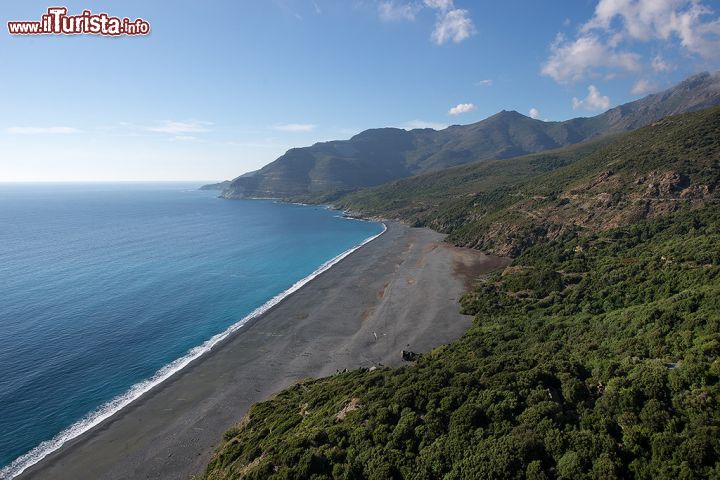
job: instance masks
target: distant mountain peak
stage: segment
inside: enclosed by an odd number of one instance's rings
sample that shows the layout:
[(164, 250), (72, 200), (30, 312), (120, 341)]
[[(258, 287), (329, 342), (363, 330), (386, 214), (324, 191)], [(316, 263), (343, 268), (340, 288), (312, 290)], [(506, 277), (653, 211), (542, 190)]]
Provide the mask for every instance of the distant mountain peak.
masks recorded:
[(652, 123), (666, 116), (698, 110), (720, 104), (720, 74), (704, 72), (693, 76), (666, 90), (626, 104), (615, 107), (595, 117), (577, 118), (561, 122), (545, 122), (531, 118), (514, 110), (503, 110), (484, 120), (468, 125), (454, 125), (443, 130), (421, 129), (407, 130), (389, 127), (366, 130), (347, 140), (318, 143), (310, 147), (293, 148), (249, 177), (237, 177), (223, 193), (227, 198), (246, 197), (303, 198), (376, 185), (414, 175), (478, 161), (508, 158), (566, 146), (599, 136), (632, 130)]
[(488, 119), (495, 118), (512, 119), (517, 118), (530, 118), (514, 110), (501, 110), (501, 111), (495, 114), (488, 118)]
[(693, 88), (707, 82), (714, 83), (720, 82), (720, 72), (712, 72), (705, 71), (692, 76), (680, 82), (675, 88)]

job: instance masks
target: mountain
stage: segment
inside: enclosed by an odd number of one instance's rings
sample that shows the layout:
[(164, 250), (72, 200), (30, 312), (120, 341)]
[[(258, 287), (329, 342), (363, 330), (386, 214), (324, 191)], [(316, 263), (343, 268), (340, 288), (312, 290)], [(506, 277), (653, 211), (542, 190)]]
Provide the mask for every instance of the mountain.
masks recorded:
[(570, 231), (591, 232), (603, 231), (688, 208), (699, 208), (715, 204), (720, 198), (720, 106), (701, 111), (668, 117), (632, 132), (605, 137), (562, 149), (504, 161), (489, 161), (454, 168), (401, 180), (388, 184), (346, 194), (335, 199), (335, 206), (366, 215), (396, 218), (417, 226), (427, 226), (449, 234), (454, 243), (504, 255), (517, 256), (534, 244), (556, 239)]
[(224, 198), (265, 197), (292, 199), (304, 199), (376, 185), (407, 177), (483, 160), (504, 159), (544, 151), (578, 143), (596, 137), (631, 130), (653, 122), (668, 115), (692, 111), (720, 104), (720, 73), (703, 73), (685, 80), (673, 88), (615, 108), (595, 117), (574, 119), (562, 122), (545, 122), (527, 117), (515, 111), (503, 111), (477, 123), (462, 126), (457, 125), (438, 131), (430, 129), (417, 129), (409, 131), (395, 128), (369, 129), (347, 140), (318, 143), (310, 147), (294, 148), (258, 171), (235, 178), (223, 192)]
[(202, 190), (217, 190), (222, 191), (229, 187), (232, 182), (228, 180), (217, 183), (204, 185), (199, 189)]
[[(457, 341), (420, 355), (402, 368), (372, 367), (301, 382), (252, 407), (236, 426), (227, 431), (201, 477), (210, 480), (347, 478), (529, 479), (714, 478), (720, 470), (720, 229), (720, 106), (649, 120), (656, 116), (702, 105), (709, 99), (690, 83), (633, 104), (631, 115), (617, 110), (578, 123), (590, 131), (589, 122), (604, 123), (607, 134), (567, 147), (506, 160), (489, 160), (428, 173), (345, 194), (333, 194), (335, 205), (364, 214), (395, 218), (443, 231), (457, 244), (516, 257), (508, 268), (478, 278), (461, 301), (463, 312), (474, 316), (473, 326)], [(512, 128), (536, 124), (522, 120)], [(510, 118), (507, 112), (487, 120)], [(643, 122), (649, 125), (626, 132)]]
[(372, 367), (301, 382), (256, 405), (225, 434), (200, 479), (212, 480), (345, 478), (350, 479), (522, 479), (715, 478), (720, 470), (720, 215), (720, 106), (648, 120), (711, 99), (691, 84), (701, 76), (672, 91), (632, 103), (632, 115), (617, 110), (578, 123), (590, 131), (589, 122), (604, 123), (607, 134), (567, 147), (506, 160), (489, 160), (428, 173), (345, 194), (333, 194), (335, 205), (364, 214), (395, 218), (443, 231), (457, 244), (516, 257), (508, 268), (479, 277), (461, 301), (463, 312), (474, 316), (473, 325), (458, 341), (417, 356), (403, 368)]

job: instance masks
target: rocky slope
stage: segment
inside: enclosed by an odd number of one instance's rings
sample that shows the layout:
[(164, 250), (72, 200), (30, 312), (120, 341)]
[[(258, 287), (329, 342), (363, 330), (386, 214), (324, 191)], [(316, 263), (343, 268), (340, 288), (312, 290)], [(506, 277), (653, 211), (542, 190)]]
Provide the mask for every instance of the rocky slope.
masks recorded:
[(684, 208), (697, 208), (716, 203), (720, 194), (720, 107), (715, 107), (698, 112), (669, 117), (634, 132), (557, 151), (503, 162), (487, 162), (408, 179), (344, 196), (336, 200), (336, 206), (370, 215), (398, 218), (411, 224), (428, 226), (450, 234), (450, 240), (456, 243), (504, 255), (516, 256), (533, 244), (557, 238), (571, 230), (598, 231), (621, 227), (643, 219), (665, 215)]

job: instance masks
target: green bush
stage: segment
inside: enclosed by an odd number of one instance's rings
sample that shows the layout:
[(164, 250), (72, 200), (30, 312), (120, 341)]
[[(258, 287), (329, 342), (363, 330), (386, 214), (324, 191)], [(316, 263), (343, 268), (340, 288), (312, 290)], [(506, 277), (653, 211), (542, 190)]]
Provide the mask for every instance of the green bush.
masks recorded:
[[(308, 382), (252, 407), (245, 422), (228, 432), (204, 475), (208, 479), (507, 479), (718, 478), (720, 471), (720, 271), (720, 209), (708, 208), (643, 222), (604, 233), (582, 236), (578, 233), (535, 246), (516, 259), (511, 270), (486, 277), (461, 300), (464, 309), (477, 315), (473, 326), (461, 339), (431, 354), (423, 355), (413, 367), (354, 372)], [(352, 398), (359, 398), (362, 407), (338, 421), (334, 415)], [(298, 415), (298, 405), (308, 405), (306, 418)]]

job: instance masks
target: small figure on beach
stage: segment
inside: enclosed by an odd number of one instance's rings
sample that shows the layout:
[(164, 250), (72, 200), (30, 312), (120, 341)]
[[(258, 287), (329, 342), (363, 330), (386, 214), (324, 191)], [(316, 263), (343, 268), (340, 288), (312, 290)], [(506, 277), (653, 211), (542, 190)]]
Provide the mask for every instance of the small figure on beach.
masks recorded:
[(401, 350), (401, 355), (403, 360), (406, 361), (411, 362), (417, 360), (418, 354), (414, 352), (406, 350)]

